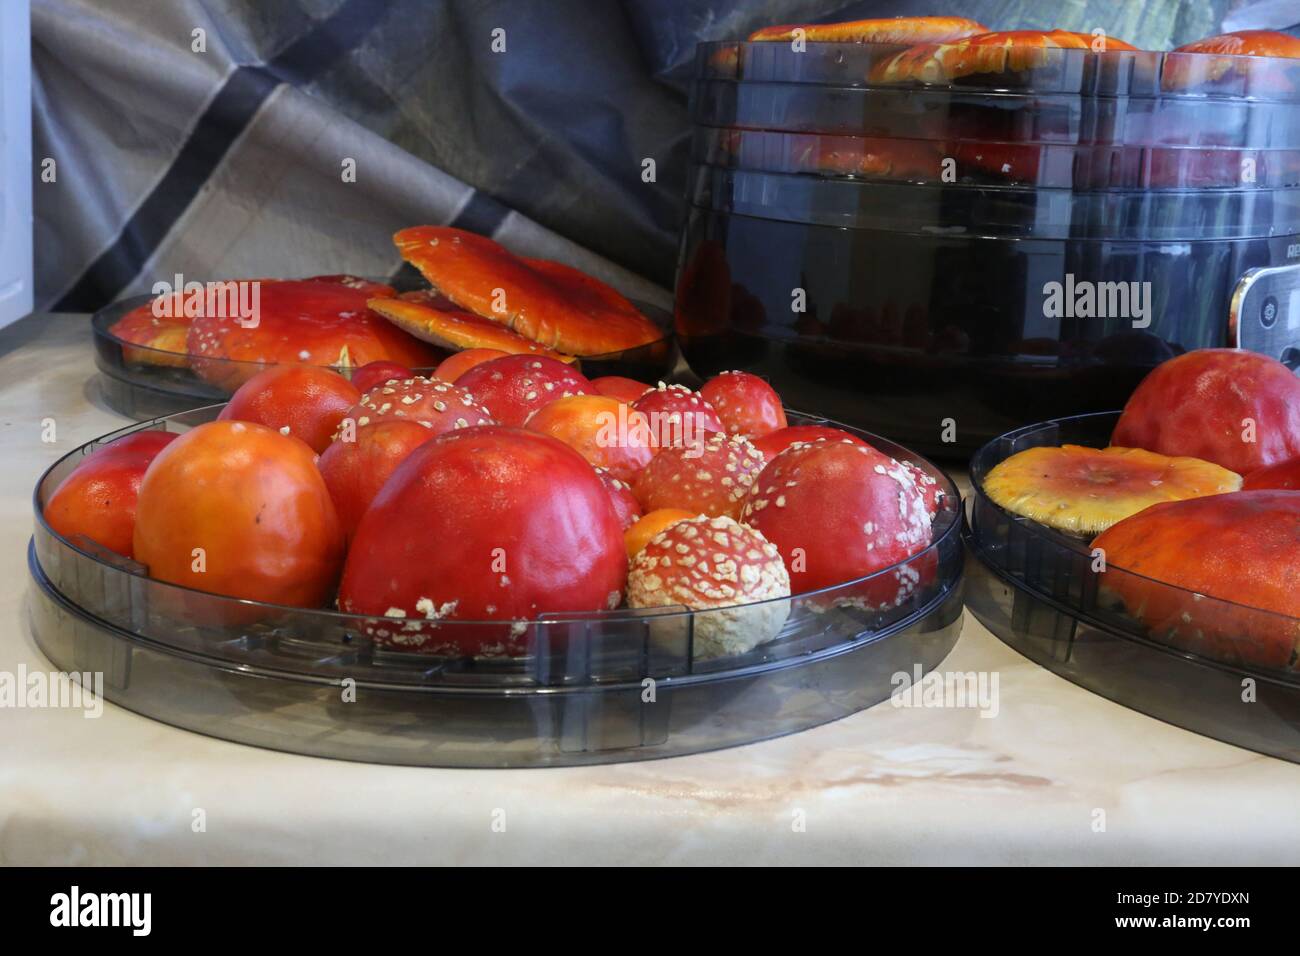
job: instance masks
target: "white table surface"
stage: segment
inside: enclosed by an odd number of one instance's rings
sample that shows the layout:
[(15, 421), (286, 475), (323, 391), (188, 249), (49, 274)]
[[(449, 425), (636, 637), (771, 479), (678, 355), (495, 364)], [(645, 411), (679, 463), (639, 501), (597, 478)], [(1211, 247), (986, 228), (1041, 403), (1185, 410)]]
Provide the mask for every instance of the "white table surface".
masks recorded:
[[(1041, 669), (1003, 645), (967, 614), (963, 634), (942, 670), (997, 672), (1000, 712), (991, 720), (970, 709), (898, 709), (887, 702), (838, 722), (785, 738), (707, 755), (581, 769), (468, 771), (376, 766), (274, 753), (173, 729), (107, 703), (99, 720), (70, 709), (0, 709), (0, 864), (455, 863), (1293, 863), (1300, 861), (1300, 767), (1215, 742), (1107, 702)], [(50, 670), (27, 628), (25, 550), (31, 527), (30, 493), (41, 470), (74, 446), (128, 422), (98, 401), (88, 322), (83, 315), (33, 316), (0, 332), (0, 671)], [(42, 443), (42, 422), (55, 420), (58, 442)], [(196, 809), (203, 809), (207, 830), (192, 830)]]

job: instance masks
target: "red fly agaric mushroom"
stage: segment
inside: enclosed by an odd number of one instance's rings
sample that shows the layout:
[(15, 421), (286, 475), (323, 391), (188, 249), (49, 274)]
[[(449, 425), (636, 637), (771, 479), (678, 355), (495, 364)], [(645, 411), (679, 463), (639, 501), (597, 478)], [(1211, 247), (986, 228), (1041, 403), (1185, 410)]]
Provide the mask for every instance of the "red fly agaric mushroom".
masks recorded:
[(1263, 466), (1300, 456), (1300, 380), (1283, 363), (1262, 354), (1239, 349), (1214, 348), (1191, 351), (1159, 364), (1143, 379), (1126, 404), (1110, 440), (1113, 446), (1141, 448), (1167, 456), (1202, 458), (1243, 476)]
[(1059, 30), (1015, 30), (981, 33), (952, 41), (920, 43), (875, 64), (868, 75), (872, 83), (914, 82), (943, 83), (973, 74), (1020, 72), (1048, 63), (1048, 51), (1056, 49), (1076, 49), (1099, 53), (1138, 50), (1133, 46), (1115, 37)]
[(613, 288), (564, 264), (518, 257), (490, 238), (452, 227), (418, 226), (399, 231), (393, 238), (402, 256), (418, 268), (435, 289), (462, 308), (495, 322), (547, 349), (578, 356), (618, 352), (659, 340), (664, 334)]
[(511, 353), (489, 348), (473, 348), (455, 353), (447, 358), (435, 369), (433, 377), (441, 380), (455, 383), (460, 376), (470, 369), (485, 362), (504, 357)]
[(927, 507), (932, 519), (936, 516), (945, 493), (938, 481), (918, 465), (909, 461), (900, 461), (899, 463), (912, 474), (914, 480), (924, 495)]
[(628, 604), (635, 609), (680, 605), (702, 612), (693, 619), (694, 655), (701, 659), (744, 653), (778, 636), (789, 613), (788, 599), (791, 581), (777, 549), (755, 530), (726, 517), (699, 516), (675, 522), (655, 536), (633, 559), (628, 582)]
[[(1286, 93), (1294, 91), (1295, 72), (1279, 70), (1273, 62), (1253, 58), (1270, 58), (1293, 59), (1300, 58), (1300, 39), (1278, 31), (1258, 30), (1245, 30), (1209, 37), (1178, 47), (1165, 57), (1161, 77), (1163, 89), (1171, 91), (1195, 88), (1199, 92), (1208, 92), (1207, 88), (1219, 87), (1214, 92), (1261, 93)], [(1234, 79), (1245, 82), (1246, 89), (1223, 89), (1223, 83)]]
[(734, 519), (739, 518), (746, 494), (764, 467), (764, 457), (746, 438), (715, 433), (709, 436), (700, 446), (672, 447), (661, 450), (637, 476), (634, 490), (644, 509), (648, 511), (664, 508), (675, 508), (709, 516), (725, 515)]
[(228, 314), (227, 308), (216, 315), (197, 315), (191, 320), (186, 341), (192, 366), (201, 377), (217, 386), (233, 390), (266, 365), (302, 364), (351, 369), (379, 360), (389, 360), (414, 368), (435, 366), (440, 354), (368, 309), (367, 300), (392, 295), (392, 288), (360, 279), (334, 276), (300, 280), (240, 280), (257, 283), (256, 307), (248, 316)]
[(133, 537), (138, 493), (143, 476), (149, 465), (163, 448), (179, 436), (174, 433), (146, 429), (112, 441), (83, 458), (73, 471), (61, 481), (43, 510), (45, 520), (55, 532), (70, 540), (81, 534), (103, 547), (128, 557), (133, 557)]
[(1294, 458), (1258, 469), (1245, 476), (1242, 485), (1242, 490), (1259, 490), (1266, 489), (1289, 490), (1300, 490), (1300, 458)]
[(1278, 31), (1258, 30), (1244, 30), (1204, 38), (1175, 48), (1174, 53), (1209, 53), (1233, 56), (1300, 58), (1300, 38)]
[(639, 504), (629, 485), (612, 474), (607, 469), (598, 467), (595, 471), (608, 492), (621, 526), (625, 532), (642, 517), (642, 512)]
[(558, 360), (572, 362), (574, 358), (544, 347), (491, 319), (455, 307), (441, 308), (427, 302), (405, 297), (371, 299), (368, 306), (396, 326), (422, 340), (443, 348), (466, 350), (492, 349), (507, 354), (527, 354), (544, 355)]
[[(343, 558), (344, 540), (330, 495), (316, 467), (316, 457), (306, 444), (259, 424), (236, 421), (213, 421), (195, 427), (167, 445), (150, 464), (140, 485), (133, 541), (135, 559), (148, 566), (150, 577), (189, 588), (247, 600), (313, 608), (322, 606), (335, 587)], [(230, 617), (231, 621), (255, 620), (264, 613), (257, 608), (217, 607), (186, 591), (159, 598)]]
[(851, 433), (838, 428), (816, 425), (798, 425), (786, 427), (751, 441), (764, 456), (765, 460), (770, 462), (778, 454), (796, 443), (809, 443), (823, 438), (834, 441), (849, 440), (870, 447), (866, 442)]
[(591, 380), (592, 386), (598, 394), (613, 398), (630, 405), (643, 395), (650, 390), (651, 386), (630, 378), (619, 376), (603, 376)]
[(566, 396), (592, 394), (593, 390), (589, 381), (577, 370), (561, 362), (541, 356), (513, 355), (479, 364), (458, 377), (457, 385), (470, 391), (500, 423), (521, 428), (533, 413), (546, 404)]
[(378, 360), (364, 365), (352, 372), (350, 380), (361, 394), (392, 380), (402, 380), (414, 377), (414, 372), (408, 367), (386, 360)]
[[(797, 425), (784, 428), (752, 441), (754, 445), (764, 456), (765, 460), (769, 462), (779, 453), (797, 443), (808, 443), (822, 438), (834, 441), (848, 440), (866, 447), (874, 447), (857, 436), (838, 428), (815, 425)], [(928, 509), (932, 516), (936, 515), (944, 493), (938, 481), (919, 466), (909, 461), (900, 461), (901, 465), (912, 473), (913, 477), (926, 495)]]
[(739, 435), (752, 440), (787, 427), (786, 415), (779, 395), (767, 382), (757, 376), (742, 371), (728, 371), (711, 379), (700, 389), (700, 396), (714, 408), (728, 435)]
[(614, 399), (598, 395), (570, 395), (552, 401), (534, 412), (528, 419), (525, 427), (529, 430), (554, 437), (573, 448), (594, 466), (608, 469), (614, 477), (629, 483), (650, 462), (655, 453), (649, 422), (642, 414)]
[(398, 381), (389, 381), (364, 394), (343, 418), (342, 425), (345, 429), (350, 421), (353, 428), (384, 420), (404, 420), (415, 421), (436, 435), (451, 430), (495, 423), (490, 413), (465, 389), (457, 385), (418, 376)]
[(413, 450), (436, 436), (434, 430), (412, 419), (382, 419), (356, 428), (354, 435), (342, 436), (327, 447), (319, 459), (318, 467), (328, 489), (345, 536), (350, 540), (362, 516), (390, 476)]
[(649, 391), (635, 401), (632, 407), (646, 416), (650, 421), (657, 446), (662, 448), (701, 444), (711, 433), (724, 433), (724, 427), (715, 409), (697, 393), (680, 384), (667, 385), (661, 381), (656, 388)]
[(905, 44), (949, 41), (987, 32), (987, 28), (976, 21), (962, 17), (942, 16), (917, 16), (911, 17), (878, 18), (820, 24), (776, 25), (758, 29), (749, 35), (748, 42), (788, 42), (797, 37), (795, 31), (801, 31), (803, 39), (809, 42), (868, 43), (879, 44)]
[(353, 384), (332, 370), (313, 366), (277, 366), (263, 370), (240, 386), (218, 416), (219, 420), (233, 420), (259, 423), (302, 440), (318, 454), (326, 449), (340, 422), (354, 404), (360, 400), (361, 394)]
[(1100, 575), (1102, 588), (1120, 598), (1127, 610), (1159, 639), (1218, 660), (1280, 668), (1295, 667), (1300, 607), (1300, 491), (1255, 490), (1156, 504), (1114, 525), (1093, 540), (1092, 547), (1104, 553), (1106, 570)]
[[(149, 365), (184, 368), (188, 367), (187, 338), (190, 321), (183, 313), (155, 315), (155, 300), (134, 308), (108, 328), (108, 332), (122, 341), (138, 347), (123, 346), (123, 359), (127, 364)], [(173, 304), (179, 297), (172, 296)]]
[(759, 531), (779, 549), (789, 569), (795, 593), (812, 591), (856, 579), (896, 564), (924, 549), (931, 541), (931, 516), (924, 492), (907, 466), (859, 442), (819, 440), (808, 444), (796, 444), (775, 457), (762, 471), (745, 499), (741, 520)]
[[(577, 453), (555, 439), (514, 428), (486, 426), (447, 433), (416, 449), (394, 472), (359, 523), (346, 564), (338, 599), (344, 612), (393, 618), (393, 627), (374, 630), (375, 639), (408, 650), (478, 654), (521, 654), (526, 643), (527, 622), (544, 613), (610, 610), (619, 605), (628, 570), (620, 522), (600, 477)], [(502, 622), (500, 627), (456, 625), (455, 621)]]

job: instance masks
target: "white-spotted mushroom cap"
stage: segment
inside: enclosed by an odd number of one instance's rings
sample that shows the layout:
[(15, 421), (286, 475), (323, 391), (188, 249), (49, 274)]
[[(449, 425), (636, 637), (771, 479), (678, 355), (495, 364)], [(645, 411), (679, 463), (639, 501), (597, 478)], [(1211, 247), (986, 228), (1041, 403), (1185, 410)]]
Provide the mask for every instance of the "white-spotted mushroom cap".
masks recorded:
[(739, 519), (745, 496), (765, 465), (762, 453), (745, 438), (715, 433), (697, 444), (663, 449), (652, 459), (636, 478), (635, 491), (644, 511), (671, 508)]
[(677, 522), (654, 537), (632, 562), (628, 583), (628, 605), (634, 609), (680, 605), (703, 613), (694, 617), (694, 650), (696, 657), (713, 657), (743, 653), (778, 636), (789, 612), (789, 601), (775, 600), (790, 596), (790, 578), (779, 553), (760, 533), (729, 518), (701, 516)]
[(511, 355), (485, 362), (470, 368), (457, 379), (457, 385), (470, 390), (499, 423), (515, 427), (523, 427), (534, 412), (553, 401), (568, 396), (593, 394), (595, 390), (585, 376), (571, 366), (543, 356)]
[(787, 427), (787, 421), (782, 402), (777, 392), (762, 378), (747, 372), (733, 370), (723, 372), (706, 382), (700, 391), (701, 397), (715, 409), (727, 434), (743, 436), (752, 439), (761, 437)]
[(466, 388), (439, 380), (417, 376), (399, 380), (390, 380), (369, 390), (343, 419), (345, 423), (350, 419), (357, 428), (376, 421), (391, 420), (414, 421), (438, 434), (462, 428), (495, 423), (489, 411), (474, 398)]
[(931, 512), (925, 490), (917, 483), (912, 469), (875, 449), (847, 437), (843, 440), (819, 439), (810, 443), (795, 443), (771, 460), (750, 488), (740, 518), (770, 539), (785, 558), (797, 593), (813, 591), (854, 580), (906, 559), (929, 544), (932, 534)]
[(662, 381), (634, 402), (632, 407), (646, 415), (649, 420), (659, 446), (664, 448), (702, 441), (707, 434), (724, 432), (723, 424), (716, 411), (700, 394), (680, 384), (666, 384)]

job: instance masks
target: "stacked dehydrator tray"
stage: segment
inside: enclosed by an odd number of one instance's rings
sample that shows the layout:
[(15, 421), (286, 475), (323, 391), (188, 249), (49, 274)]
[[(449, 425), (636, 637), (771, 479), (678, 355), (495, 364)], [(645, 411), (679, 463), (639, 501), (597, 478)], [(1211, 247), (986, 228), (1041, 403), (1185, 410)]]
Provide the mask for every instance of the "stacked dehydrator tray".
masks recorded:
[(1042, 49), (1026, 67), (929, 81), (878, 79), (880, 64), (906, 48), (884, 44), (744, 42), (699, 47), (691, 93), (693, 151), (677, 293), (677, 331), (686, 359), (701, 376), (739, 367), (767, 376), (790, 402), (885, 434), (932, 453), (964, 457), (995, 436), (1035, 421), (1119, 407), (1149, 368), (1194, 347), (1240, 345), (1300, 365), (1300, 299), (1292, 293), (1300, 255), (1300, 60), (1201, 54)]

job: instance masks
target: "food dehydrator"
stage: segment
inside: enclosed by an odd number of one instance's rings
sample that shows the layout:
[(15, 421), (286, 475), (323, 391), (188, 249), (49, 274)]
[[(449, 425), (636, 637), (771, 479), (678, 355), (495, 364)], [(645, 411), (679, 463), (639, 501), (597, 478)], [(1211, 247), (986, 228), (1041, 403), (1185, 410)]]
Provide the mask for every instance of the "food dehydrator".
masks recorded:
[(1120, 407), (1140, 379), (1158, 362), (1195, 347), (1240, 346), (1300, 365), (1300, 60), (1203, 54), (1042, 49), (1027, 68), (926, 82), (879, 82), (872, 69), (906, 47), (880, 44), (744, 42), (700, 45), (691, 89), (692, 157), (676, 294), (676, 330), (687, 362), (702, 377), (735, 367), (762, 374), (796, 407), (810, 407), (937, 455), (964, 456), (1006, 431), (1034, 421)]

